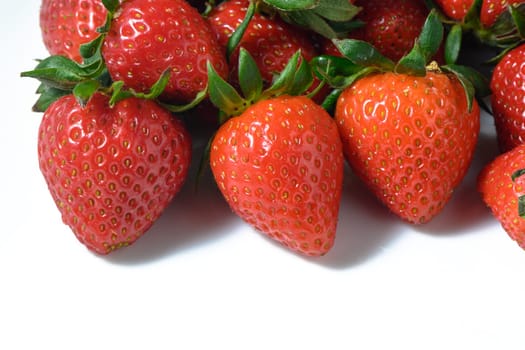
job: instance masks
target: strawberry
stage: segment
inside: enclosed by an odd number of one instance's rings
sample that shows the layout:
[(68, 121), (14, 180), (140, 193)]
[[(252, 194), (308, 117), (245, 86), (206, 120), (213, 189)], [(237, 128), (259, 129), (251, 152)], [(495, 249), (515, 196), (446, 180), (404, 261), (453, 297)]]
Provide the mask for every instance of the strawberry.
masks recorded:
[(508, 52), (495, 67), (491, 79), (490, 85), (493, 92), (491, 99), (492, 111), (495, 122), (500, 150), (506, 151), (524, 142), (525, 138), (525, 130), (522, 125), (525, 121), (525, 44), (522, 45)]
[[(358, 0), (353, 2), (362, 9), (355, 18), (363, 22), (363, 26), (350, 32), (348, 37), (369, 42), (380, 52), (385, 56), (395, 61), (399, 60), (403, 56), (412, 48), (415, 40), (419, 35), (429, 11), (421, 0), (404, 0), (400, 1), (390, 0), (374, 0), (362, 1)], [(328, 42), (324, 50), (328, 54), (340, 56), (341, 55), (334, 45)]]
[(100, 254), (106, 254), (133, 243), (148, 230), (180, 189), (187, 175), (191, 153), (190, 137), (181, 123), (174, 119), (171, 114), (153, 101), (131, 97), (120, 101), (110, 108), (109, 98), (96, 92), (83, 108), (73, 95), (66, 95), (53, 102), (44, 114), (39, 130), (38, 153), (40, 168), (64, 223), (70, 226), (77, 238), (90, 250)]
[[(234, 80), (237, 75), (239, 48), (242, 47), (248, 51), (254, 59), (267, 86), (271, 83), (275, 74), (281, 71), (296, 52), (301, 49), (303, 59), (310, 60), (318, 54), (307, 33), (281, 20), (277, 17), (269, 17), (260, 12), (256, 11), (251, 18), (247, 27), (235, 50), (231, 54), (230, 60), (231, 64), (230, 79)], [(226, 51), (229, 39), (245, 18), (250, 2), (249, 0), (226, 0), (214, 8), (207, 17), (221, 47)]]
[(194, 99), (199, 92), (205, 89), (207, 83), (206, 62), (210, 61), (222, 76), (227, 76), (228, 67), (224, 55), (211, 30), (209, 25), (200, 15), (197, 10), (183, 0), (130, 0), (122, 2), (117, 8), (103, 44), (102, 51), (109, 73), (114, 81), (123, 81), (126, 86), (137, 91), (147, 91), (159, 78), (163, 72), (169, 69), (171, 73), (171, 78), (161, 98), (169, 102), (188, 102)]
[(525, 144), (521, 144), (497, 157), (483, 168), (478, 177), (478, 189), (482, 196), (483, 200), (508, 234), (521, 248), (525, 249), (525, 180), (524, 172), (525, 166)]
[[(491, 27), (502, 13), (507, 10), (508, 5), (525, 3), (525, 0), (485, 0), (480, 1), (481, 5), (478, 17), (483, 27)], [(436, 0), (436, 2), (445, 14), (451, 19), (459, 21), (463, 21), (476, 2), (473, 0)]]
[(465, 94), (458, 80), (443, 73), (429, 72), (423, 77), (388, 72), (368, 76), (359, 80), (341, 94), (336, 107), (335, 118), (338, 123), (347, 159), (352, 168), (364, 181), (376, 196), (382, 200), (395, 214), (412, 223), (426, 223), (441, 211), (468, 170), (477, 141), (479, 129), (479, 109), (475, 103), (472, 112), (468, 111)]
[[(425, 23), (413, 49), (396, 63), (382, 55), (366, 42), (350, 39), (334, 41), (347, 60), (341, 68), (347, 70), (354, 65), (356, 70), (345, 79), (336, 73), (336, 80), (331, 79), (329, 69), (326, 74), (330, 84), (346, 81), (346, 85), (333, 86), (342, 91), (335, 106), (335, 117), (342, 139), (345, 157), (353, 170), (377, 198), (396, 215), (409, 223), (418, 224), (426, 223), (440, 213), (465, 175), (470, 165), (477, 141), (479, 130), (479, 108), (472, 95), (473, 86), (469, 79), (460, 80), (450, 73), (459, 73), (459, 77), (474, 76), (474, 72), (470, 69), (452, 64), (440, 67), (436, 65), (424, 66), (439, 49), (444, 30), (434, 10)], [(337, 66), (339, 58), (332, 63)], [(481, 79), (479, 73), (474, 80)]]
[[(248, 98), (244, 99), (233, 93), (232, 87), (226, 87), (225, 82), (218, 84), (216, 76), (210, 71), (210, 98), (218, 107), (225, 106), (231, 117), (219, 127), (211, 143), (210, 160), (211, 170), (221, 192), (233, 211), (257, 230), (292, 250), (303, 255), (319, 256), (327, 253), (334, 244), (342, 186), (344, 158), (336, 124), (327, 112), (309, 98), (301, 95), (291, 96), (286, 92), (296, 90), (297, 85), (290, 83), (290, 89), (284, 87), (292, 80), (283, 77), (297, 70), (285, 68), (281, 76), (271, 88), (261, 93), (262, 79), (250, 76), (239, 79), (242, 89)], [(246, 50), (241, 49), (239, 65), (250, 56)], [(294, 81), (302, 82), (311, 72), (298, 69), (302, 76)], [(251, 60), (247, 67), (254, 68), (245, 71), (255, 72), (257, 65)], [(297, 52), (291, 59), (296, 65), (300, 58)], [(282, 94), (276, 97), (277, 85)], [(225, 100), (226, 95), (232, 95), (231, 99)], [(239, 104), (234, 107), (234, 100)]]
[(57, 55), (63, 55), (80, 63), (82, 60), (79, 50), (81, 45), (89, 42), (98, 36), (96, 29), (104, 24), (106, 19), (107, 11), (100, 0), (43, 0), (40, 9), (40, 24), (43, 40), (46, 47), (50, 54)]

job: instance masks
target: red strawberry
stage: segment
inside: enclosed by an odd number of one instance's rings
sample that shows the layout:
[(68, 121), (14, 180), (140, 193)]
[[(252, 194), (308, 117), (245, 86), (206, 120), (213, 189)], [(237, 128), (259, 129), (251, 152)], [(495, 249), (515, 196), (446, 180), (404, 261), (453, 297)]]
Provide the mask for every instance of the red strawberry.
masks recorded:
[(82, 61), (79, 50), (81, 44), (84, 44), (89, 42), (99, 35), (96, 31), (97, 28), (103, 25), (106, 19), (107, 11), (100, 0), (43, 0), (40, 9), (40, 26), (45, 46), (52, 55), (63, 55), (78, 62)]
[[(483, 0), (481, 4), (481, 8), (479, 16), (482, 26), (489, 27), (493, 25), (501, 14), (506, 10), (508, 5), (525, 3), (525, 0)], [(475, 0), (436, 0), (436, 2), (447, 16), (452, 19), (460, 21), (464, 20), (466, 15), (473, 5)]]
[(523, 176), (523, 169), (525, 169), (525, 143), (517, 146), (513, 149), (499, 156), (485, 167), (480, 173), (478, 179), (478, 189), (481, 194), (484, 201), (491, 210), (493, 214), (500, 222), (502, 226), (511, 238), (517, 242), (519, 246), (525, 249), (525, 222), (524, 213), (520, 213), (522, 207), (525, 202), (525, 176)]
[(357, 81), (342, 93), (336, 105), (335, 116), (343, 142), (346, 157), (352, 168), (380, 200), (395, 214), (411, 223), (426, 223), (441, 211), (468, 170), (476, 144), (479, 130), (479, 109), (475, 101), (472, 111), (468, 111), (465, 93), (460, 83), (455, 78), (442, 73), (429, 72), (423, 77), (388, 72), (368, 76)]
[(207, 85), (206, 64), (208, 59), (222, 76), (226, 76), (228, 69), (222, 50), (208, 24), (193, 7), (183, 0), (129, 0), (122, 3), (116, 12), (102, 49), (102, 54), (106, 62), (108, 70), (114, 81), (122, 80), (126, 86), (137, 91), (148, 91), (166, 69), (171, 69), (171, 77), (169, 83), (162, 96), (164, 100), (172, 102), (188, 102), (195, 98), (198, 92), (203, 90)]
[(234, 212), (258, 230), (293, 250), (306, 255), (317, 256), (325, 254), (333, 245), (335, 238), (343, 175), (343, 155), (336, 125), (326, 111), (306, 97), (281, 96), (273, 99), (259, 101), (239, 116), (231, 118), (221, 126), (213, 140), (211, 148), (210, 161), (213, 174), (222, 193)]
[(70, 226), (77, 238), (91, 250), (100, 254), (106, 254), (116, 249), (131, 244), (147, 231), (181, 187), (186, 177), (191, 155), (190, 138), (180, 122), (173, 119), (171, 114), (152, 101), (132, 97), (118, 102), (114, 107), (110, 107), (106, 96), (96, 92), (83, 109), (72, 94), (62, 97), (53, 103), (44, 114), (39, 130), (38, 149), (40, 167), (55, 202), (62, 215), (63, 222)]
[[(318, 54), (306, 33), (284, 22), (276, 17), (268, 17), (261, 13), (256, 12), (253, 17), (237, 48), (232, 54), (230, 61), (232, 65), (230, 75), (234, 81), (237, 74), (237, 65), (239, 48), (243, 47), (251, 54), (260, 70), (261, 74), (267, 85), (272, 82), (274, 75), (280, 72), (295, 53), (300, 50), (303, 57), (308, 61)], [(250, 0), (226, 0), (218, 5), (208, 16), (208, 20), (212, 27), (221, 46), (225, 51), (229, 39), (245, 18)]]
[(491, 77), (491, 89), (493, 93), (491, 97), (491, 104), (497, 132), (499, 145), (502, 151), (507, 151), (525, 141), (525, 130), (524, 126), (525, 120), (525, 44), (522, 45), (508, 52), (496, 66)]
[[(355, 30), (350, 33), (349, 37), (369, 42), (380, 52), (385, 56), (395, 61), (399, 60), (403, 56), (413, 47), (415, 41), (420, 33), (429, 11), (421, 0), (404, 0), (400, 1), (392, 0), (377, 0), (359, 1), (353, 1), (358, 6), (363, 8), (355, 18), (365, 23), (364, 26)], [(330, 42), (328, 42), (324, 52), (334, 55), (341, 56), (336, 47)]]

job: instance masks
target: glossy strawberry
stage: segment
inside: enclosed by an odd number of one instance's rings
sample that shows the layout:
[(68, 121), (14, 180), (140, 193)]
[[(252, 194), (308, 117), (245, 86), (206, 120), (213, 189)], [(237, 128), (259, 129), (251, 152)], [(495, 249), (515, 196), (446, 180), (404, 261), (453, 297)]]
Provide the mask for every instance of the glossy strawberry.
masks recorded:
[(525, 44), (522, 45), (508, 52), (496, 66), (491, 77), (491, 89), (493, 93), (491, 97), (491, 105), (496, 127), (499, 145), (502, 151), (506, 151), (520, 144), (525, 142)]
[[(385, 56), (395, 61), (399, 60), (405, 54), (413, 47), (414, 42), (419, 35), (422, 27), (429, 12), (423, 2), (419, 0), (404, 0), (400, 1), (394, 0), (359, 0), (353, 2), (362, 8), (356, 18), (365, 24), (361, 27), (350, 32), (349, 37), (369, 42), (380, 52)], [(332, 43), (327, 43), (325, 50), (326, 53), (339, 56), (340, 54), (336, 47)]]
[(170, 69), (171, 73), (170, 81), (161, 98), (166, 101), (179, 103), (192, 101), (199, 92), (205, 88), (207, 83), (206, 64), (209, 60), (222, 77), (227, 75), (228, 67), (222, 50), (208, 24), (193, 7), (183, 0), (129, 0), (122, 3), (115, 13), (115, 17), (106, 36), (102, 50), (102, 54), (106, 62), (108, 70), (114, 81), (121, 80), (128, 87), (138, 91), (147, 91), (158, 79), (165, 70)]
[(281, 96), (276, 98), (257, 102), (238, 117), (233, 117), (220, 127), (212, 142), (210, 158), (211, 167), (219, 188), (234, 212), (258, 230), (293, 250), (306, 255), (318, 256), (327, 253), (333, 245), (336, 233), (343, 172), (343, 157), (337, 127), (326, 111), (306, 97)]
[(44, 43), (50, 54), (57, 55), (63, 55), (80, 63), (82, 60), (79, 50), (81, 44), (86, 44), (98, 36), (96, 29), (105, 23), (107, 11), (100, 0), (43, 0), (40, 9), (40, 26)]
[(522, 208), (525, 203), (525, 176), (523, 176), (523, 169), (525, 169), (525, 145), (521, 144), (509, 151), (500, 155), (494, 160), (484, 167), (478, 177), (478, 189), (482, 196), (483, 200), (508, 234), (521, 248), (525, 249), (525, 215)]
[(55, 202), (62, 215), (62, 221), (70, 227), (78, 239), (89, 249), (100, 254), (106, 254), (133, 243), (149, 229), (181, 187), (186, 177), (191, 155), (190, 138), (181, 123), (172, 118), (171, 114), (152, 101), (132, 97), (116, 103), (115, 107), (110, 107), (106, 96), (96, 92), (83, 109), (72, 94), (62, 97), (53, 103), (45, 112), (39, 129), (38, 150), (40, 168)]
[[(481, 23), (483, 27), (491, 27), (496, 21), (499, 16), (507, 9), (508, 5), (525, 3), (525, 0), (483, 0), (481, 3), (480, 11), (478, 15)], [(436, 0), (436, 2), (446, 15), (452, 19), (459, 21), (464, 20), (467, 14), (474, 4), (474, 0)]]
[(459, 81), (445, 74), (429, 72), (423, 77), (392, 73), (375, 74), (359, 80), (341, 94), (336, 107), (335, 116), (343, 142), (346, 158), (355, 172), (381, 201), (393, 212), (410, 223), (426, 223), (439, 213), (450, 199), (454, 189), (461, 181), (469, 168), (479, 133), (479, 109), (475, 103), (472, 112), (468, 111), (465, 94)]
[[(261, 74), (267, 85), (273, 80), (274, 75), (280, 72), (285, 66), (290, 58), (300, 49), (305, 60), (310, 60), (318, 53), (306, 33), (284, 22), (277, 17), (269, 17), (257, 11), (251, 19), (247, 29), (230, 59), (231, 65), (230, 77), (234, 80), (237, 75), (237, 67), (239, 48), (242, 47), (250, 53), (256, 62)], [(234, 31), (238, 28), (245, 18), (249, 3), (249, 0), (228, 0), (219, 4), (208, 16), (208, 20), (221, 46), (226, 50), (229, 39)]]

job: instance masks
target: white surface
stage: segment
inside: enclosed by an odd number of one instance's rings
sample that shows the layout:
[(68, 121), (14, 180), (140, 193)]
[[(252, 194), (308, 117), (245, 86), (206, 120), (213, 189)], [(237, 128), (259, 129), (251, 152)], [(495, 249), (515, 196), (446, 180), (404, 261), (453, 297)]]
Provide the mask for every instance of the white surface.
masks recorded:
[(335, 248), (325, 258), (305, 259), (285, 250), (254, 232), (231, 213), (208, 178), (202, 190), (194, 195), (190, 183), (152, 230), (132, 246), (103, 259), (89, 253), (63, 224), (37, 166), (36, 137), (41, 115), (31, 112), (37, 81), (19, 78), (19, 73), (34, 67), (32, 59), (45, 57), (38, 26), (38, 0), (6, 2), (1, 14), (2, 40), (2, 125), (0, 129), (2, 221), (0, 232), (0, 349), (361, 349), (523, 349), (525, 316), (525, 253), (504, 232), (481, 202), (473, 181), (478, 171), (496, 152), (490, 118), (483, 115), (483, 131), (477, 156), (469, 175), (443, 213), (428, 226), (412, 227), (393, 217), (355, 182), (346, 181)]

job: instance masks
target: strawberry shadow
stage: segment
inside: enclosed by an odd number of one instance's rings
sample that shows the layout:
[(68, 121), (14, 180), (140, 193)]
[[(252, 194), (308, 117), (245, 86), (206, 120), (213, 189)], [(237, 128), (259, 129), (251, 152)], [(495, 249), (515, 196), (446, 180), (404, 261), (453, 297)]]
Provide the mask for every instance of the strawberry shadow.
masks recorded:
[(194, 140), (194, 158), (189, 173), (188, 179), (184, 186), (161, 216), (147, 232), (131, 246), (117, 250), (104, 258), (109, 262), (116, 264), (129, 265), (149, 263), (163, 259), (177, 253), (208, 244), (212, 244), (228, 235), (238, 225), (238, 221), (219, 191), (209, 168), (204, 171), (197, 187), (196, 181), (200, 159), (207, 142), (206, 137), (199, 137)]
[(334, 246), (325, 256), (309, 260), (325, 267), (335, 269), (343, 269), (354, 267), (367, 261), (377, 255), (399, 236), (403, 228), (403, 223), (383, 206), (367, 189), (364, 184), (347, 170), (345, 187), (343, 193), (339, 215), (338, 229)]

